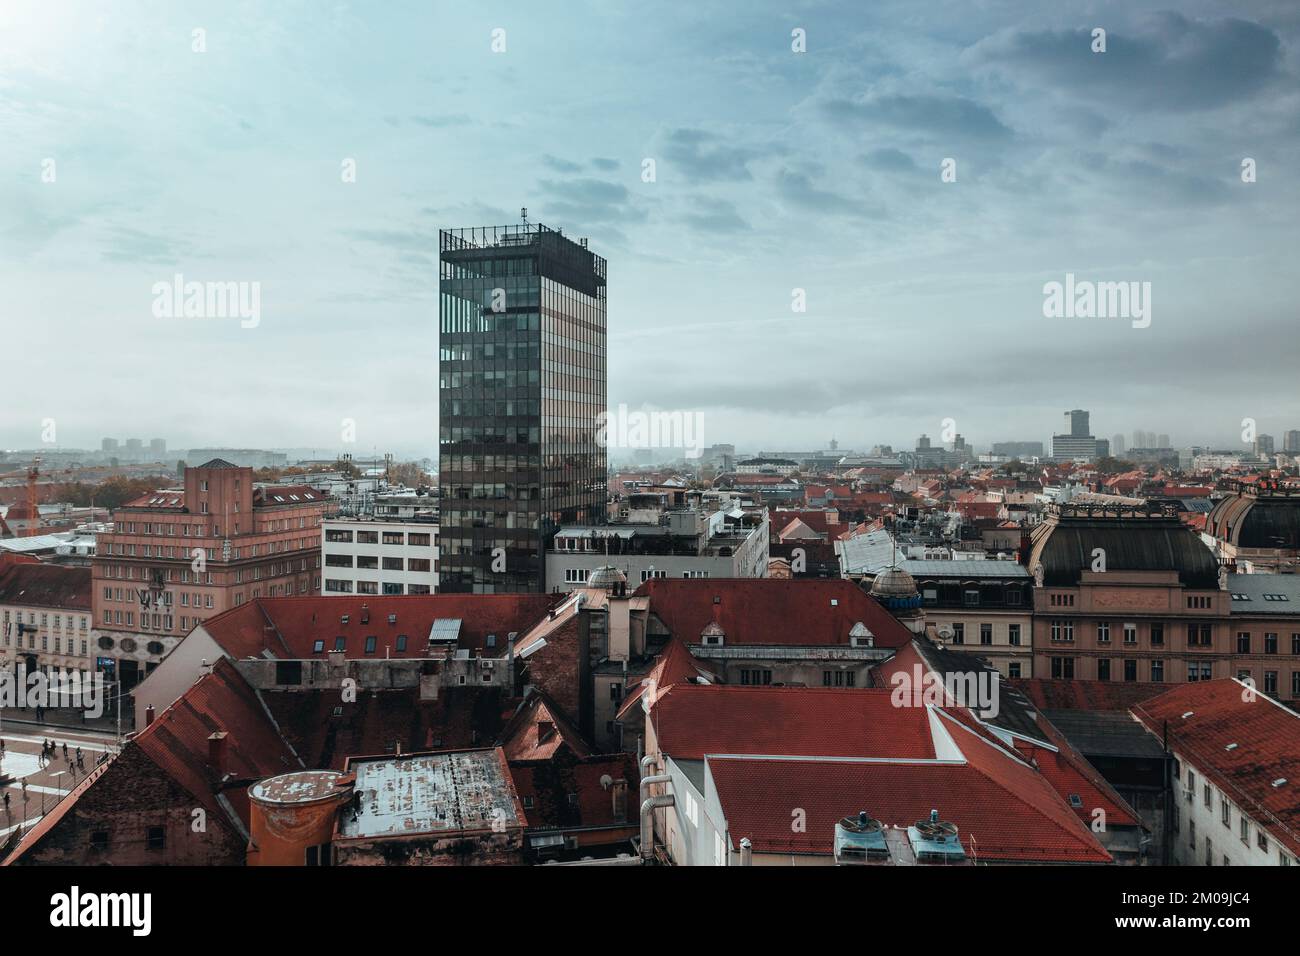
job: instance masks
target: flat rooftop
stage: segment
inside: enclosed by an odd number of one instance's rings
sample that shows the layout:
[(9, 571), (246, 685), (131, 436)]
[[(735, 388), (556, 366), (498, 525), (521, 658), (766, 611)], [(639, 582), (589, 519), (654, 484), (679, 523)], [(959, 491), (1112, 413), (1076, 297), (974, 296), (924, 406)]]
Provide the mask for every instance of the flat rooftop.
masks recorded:
[(356, 813), (342, 812), (338, 835), (344, 839), (391, 837), (483, 830), (520, 828), (526, 825), (518, 809), (517, 798), (499, 748), (409, 755), (402, 757), (355, 758), (348, 761), (348, 770), (356, 774)]

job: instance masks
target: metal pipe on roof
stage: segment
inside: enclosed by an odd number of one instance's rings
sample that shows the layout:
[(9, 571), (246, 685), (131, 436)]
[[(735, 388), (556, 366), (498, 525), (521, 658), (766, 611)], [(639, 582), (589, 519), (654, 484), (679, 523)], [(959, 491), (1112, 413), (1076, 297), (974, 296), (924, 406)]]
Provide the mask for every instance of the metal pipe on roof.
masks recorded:
[[(675, 806), (675, 797), (670, 793), (645, 799), (641, 805), (640, 818), (640, 831), (641, 843), (640, 850), (642, 861), (647, 862), (653, 858), (653, 813), (655, 809)], [(646, 781), (642, 780), (643, 787)]]
[(750, 839), (747, 837), (741, 839), (740, 846), (740, 866), (752, 866), (752, 844)]

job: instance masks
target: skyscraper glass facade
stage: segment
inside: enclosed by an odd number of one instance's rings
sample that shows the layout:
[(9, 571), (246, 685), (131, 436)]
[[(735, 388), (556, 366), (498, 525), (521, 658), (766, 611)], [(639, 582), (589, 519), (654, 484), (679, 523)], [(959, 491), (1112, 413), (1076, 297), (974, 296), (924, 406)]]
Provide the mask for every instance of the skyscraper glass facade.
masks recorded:
[(584, 246), (538, 223), (441, 231), (440, 238), (440, 327), (439, 358), (440, 590), (467, 593), (523, 592), (545, 590), (543, 552), (560, 523), (604, 521), (606, 497), (606, 450), (596, 442), (600, 414), (606, 410), (606, 263)]

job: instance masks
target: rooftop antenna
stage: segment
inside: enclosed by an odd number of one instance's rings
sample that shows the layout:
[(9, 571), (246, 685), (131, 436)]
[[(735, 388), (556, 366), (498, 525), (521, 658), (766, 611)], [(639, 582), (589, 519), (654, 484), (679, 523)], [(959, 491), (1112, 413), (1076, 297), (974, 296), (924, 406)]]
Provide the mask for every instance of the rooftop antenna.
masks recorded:
[(527, 207), (521, 207), (521, 211), (520, 213), (521, 219), (524, 225), (528, 225), (528, 212)]

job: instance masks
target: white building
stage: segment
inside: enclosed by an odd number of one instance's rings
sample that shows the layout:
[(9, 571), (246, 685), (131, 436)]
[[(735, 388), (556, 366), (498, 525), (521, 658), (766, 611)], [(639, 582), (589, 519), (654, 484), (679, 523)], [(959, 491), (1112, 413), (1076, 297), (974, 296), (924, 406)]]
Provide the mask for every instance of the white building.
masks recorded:
[(436, 594), (438, 587), (438, 523), (430, 518), (393, 519), (353, 517), (338, 517), (322, 520), (322, 594)]
[(1167, 748), (1174, 759), (1170, 844), (1172, 864), (1204, 866), (1295, 865), (1300, 853), (1300, 774), (1281, 775), (1279, 767), (1295, 767), (1300, 759), (1300, 716), (1236, 677), (1181, 685), (1133, 708), (1133, 714), (1159, 739), (1167, 740)]

